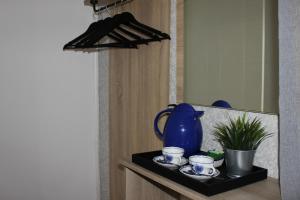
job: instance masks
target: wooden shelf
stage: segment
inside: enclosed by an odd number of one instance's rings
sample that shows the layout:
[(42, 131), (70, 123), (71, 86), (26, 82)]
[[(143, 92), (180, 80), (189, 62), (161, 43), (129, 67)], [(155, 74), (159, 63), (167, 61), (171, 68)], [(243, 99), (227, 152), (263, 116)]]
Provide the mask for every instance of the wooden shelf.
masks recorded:
[(168, 200), (188, 199), (201, 200), (279, 200), (282, 198), (280, 196), (278, 180), (268, 177), (268, 179), (261, 181), (236, 189), (232, 190), (209, 197), (208, 197), (197, 192), (161, 176), (143, 168), (131, 162), (125, 161), (121, 161), (121, 165), (125, 168), (126, 178), (126, 200), (149, 200), (147, 199), (163, 200), (167, 199)]

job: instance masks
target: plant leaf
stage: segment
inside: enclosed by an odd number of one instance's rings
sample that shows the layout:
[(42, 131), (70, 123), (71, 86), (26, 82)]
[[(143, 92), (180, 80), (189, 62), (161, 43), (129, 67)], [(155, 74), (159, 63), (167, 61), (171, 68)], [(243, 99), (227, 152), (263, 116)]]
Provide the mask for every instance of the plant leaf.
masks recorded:
[(223, 148), (227, 148), (237, 150), (256, 150), (261, 143), (266, 139), (272, 136), (274, 133), (267, 133), (260, 120), (256, 116), (252, 121), (246, 116), (246, 112), (243, 115), (234, 120), (234, 119), (230, 118), (227, 124), (223, 123), (219, 123), (214, 127), (215, 129), (213, 133), (216, 141), (218, 141)]

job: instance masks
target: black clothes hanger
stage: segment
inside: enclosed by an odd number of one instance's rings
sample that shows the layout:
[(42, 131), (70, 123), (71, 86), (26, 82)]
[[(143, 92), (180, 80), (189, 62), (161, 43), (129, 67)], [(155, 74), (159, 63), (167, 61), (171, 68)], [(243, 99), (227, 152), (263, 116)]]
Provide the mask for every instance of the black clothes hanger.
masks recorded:
[(133, 24), (137, 26), (137, 27), (141, 27), (143, 29), (161, 36), (162, 37), (166, 39), (171, 39), (169, 35), (165, 33), (162, 33), (162, 32), (151, 27), (141, 23), (137, 21), (133, 15), (131, 13), (127, 12), (123, 12), (123, 13), (118, 16), (119, 15), (115, 16), (118, 18), (122, 18), (120, 20), (124, 22), (122, 23), (127, 23), (128, 25), (128, 22)]
[[(139, 22), (137, 21), (131, 13), (126, 12), (118, 14), (113, 17), (109, 17), (103, 20), (100, 20), (91, 24), (85, 32), (68, 43), (64, 46), (64, 50), (67, 49), (74, 49), (97, 48), (105, 47), (124, 48), (137, 48), (137, 45), (142, 44), (147, 44), (154, 41), (160, 41), (166, 39), (170, 39), (169, 35)], [(113, 42), (102, 44), (98, 42), (106, 36), (110, 38), (115, 42)]]
[[(110, 26), (112, 25), (111, 23), (113, 20), (109, 17), (104, 20), (100, 20), (91, 24), (85, 33), (84, 33), (70, 42), (64, 46), (64, 49), (88, 48), (98, 47), (102, 47), (102, 45), (99, 45), (91, 47), (90, 43), (87, 47), (87, 42), (91, 43), (91, 41), (90, 41), (92, 38), (101, 36), (102, 37), (106, 35), (107, 36), (115, 41), (119, 42), (117, 43), (113, 43), (115, 44), (111, 46), (113, 47), (128, 48), (137, 48), (136, 44), (131, 44), (130, 41), (121, 35), (113, 31), (109, 32), (108, 33), (107, 29), (111, 30)], [(109, 47), (111, 43), (103, 45), (103, 47)]]
[[(90, 38), (92, 34), (99, 34), (99, 31), (97, 31), (99, 26), (103, 26), (111, 20), (111, 18), (107, 18), (104, 20), (100, 20), (97, 22), (92, 23), (85, 32), (73, 40), (68, 43), (64, 46), (64, 49), (69, 49), (88, 48), (92, 48), (90, 47), (89, 47), (83, 42), (88, 41), (89, 41), (89, 36)], [(137, 48), (137, 46), (129, 43), (128, 39), (114, 32), (110, 32), (112, 33), (108, 33), (107, 36), (115, 41), (120, 42), (118, 43), (110, 43), (101, 45), (97, 45), (95, 46), (96, 48), (103, 47), (110, 47), (129, 48)]]
[[(124, 18), (123, 19), (122, 14), (120, 14), (113, 17), (114, 18), (105, 19), (104, 23), (99, 23), (97, 24), (98, 28), (91, 34), (90, 33), (89, 37), (81, 44), (87, 46), (91, 46), (101, 39), (107, 34), (111, 32), (112, 30), (120, 28), (120, 24), (124, 24), (136, 31), (141, 33), (153, 39), (156, 39), (153, 41), (160, 41), (161, 39), (153, 33), (147, 30), (145, 30), (135, 25), (131, 25), (128, 20), (130, 18)], [(149, 42), (144, 40), (140, 37), (139, 39), (135, 39), (138, 41), (132, 41), (131, 43), (134, 44), (143, 44), (143, 43), (147, 44)], [(125, 31), (121, 27), (121, 32), (122, 32), (126, 34), (130, 37), (131, 37), (133, 33), (127, 33), (131, 31)], [(125, 41), (130, 43), (130, 42), (130, 40), (125, 40)]]

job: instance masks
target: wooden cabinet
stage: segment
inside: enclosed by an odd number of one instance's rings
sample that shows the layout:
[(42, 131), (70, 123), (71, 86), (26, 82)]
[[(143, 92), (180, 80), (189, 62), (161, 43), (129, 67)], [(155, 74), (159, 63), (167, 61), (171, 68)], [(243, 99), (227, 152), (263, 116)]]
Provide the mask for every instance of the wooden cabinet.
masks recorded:
[(222, 193), (208, 197), (192, 190), (168, 179), (160, 176), (135, 164), (126, 161), (122, 161), (121, 164), (125, 170), (126, 182), (126, 191), (125, 189), (126, 200), (190, 200), (188, 199), (197, 200), (281, 200), (279, 189), (279, 185), (277, 180), (272, 178), (261, 181), (242, 187)]
[[(165, 41), (149, 43), (149, 45), (140, 45), (138, 49), (111, 49), (109, 52), (109, 123), (110, 185), (110, 200), (122, 200), (125, 192), (125, 176), (121, 169), (117, 166), (120, 159), (130, 158), (132, 153), (162, 149), (162, 143), (155, 135), (153, 129), (153, 121), (156, 113), (166, 107), (169, 102), (169, 40), (163, 40)], [(122, 6), (122, 10), (130, 12), (141, 22), (169, 34), (170, 30), (170, 0), (137, 0)]]

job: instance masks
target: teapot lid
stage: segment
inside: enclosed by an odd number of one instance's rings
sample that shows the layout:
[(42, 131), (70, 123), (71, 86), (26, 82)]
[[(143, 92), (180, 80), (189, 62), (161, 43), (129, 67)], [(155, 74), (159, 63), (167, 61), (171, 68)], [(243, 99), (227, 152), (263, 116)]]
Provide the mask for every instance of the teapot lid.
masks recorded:
[(187, 103), (181, 103), (177, 105), (174, 110), (181, 112), (195, 112), (194, 108), (192, 107), (193, 106)]

